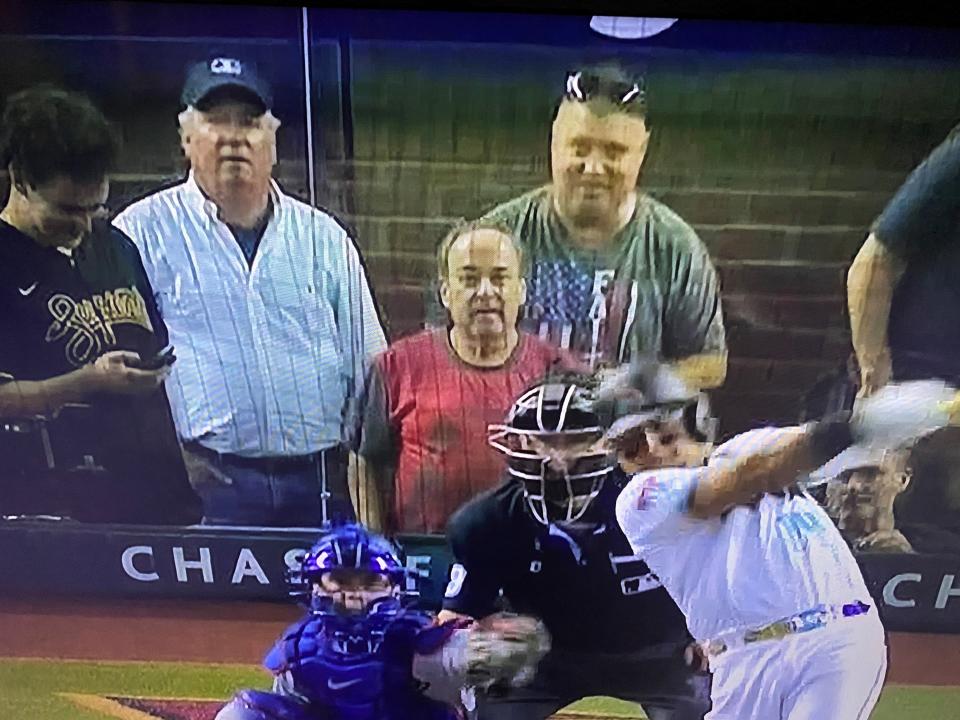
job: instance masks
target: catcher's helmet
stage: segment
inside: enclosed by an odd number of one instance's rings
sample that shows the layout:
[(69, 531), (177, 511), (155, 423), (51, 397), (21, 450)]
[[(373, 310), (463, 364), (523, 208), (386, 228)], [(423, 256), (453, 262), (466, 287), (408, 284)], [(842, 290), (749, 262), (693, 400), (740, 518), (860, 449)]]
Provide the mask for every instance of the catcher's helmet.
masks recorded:
[(688, 434), (697, 442), (711, 442), (715, 439), (717, 422), (711, 411), (706, 394), (690, 387), (683, 379), (667, 366), (656, 362), (635, 362), (620, 369), (599, 386), (594, 407), (598, 413), (611, 418), (614, 428), (620, 421), (634, 424), (645, 421), (656, 423), (679, 418)]
[[(301, 561), (298, 573), (294, 573), (289, 577), (293, 595), (302, 600), (309, 598), (309, 608), (312, 614), (370, 614), (378, 612), (394, 612), (400, 609), (400, 600), (406, 594), (404, 587), (408, 573), (401, 559), (401, 554), (397, 547), (384, 537), (371, 533), (359, 524), (347, 524), (334, 529), (322, 536)], [(359, 607), (351, 608), (347, 600), (348, 595), (359, 603)]]
[(509, 474), (523, 484), (525, 499), (534, 517), (543, 524), (561, 521), (573, 521), (582, 517), (616, 463), (614, 456), (605, 450), (596, 450), (595, 444), (603, 435), (605, 429), (593, 407), (593, 395), (582, 386), (568, 382), (546, 382), (527, 391), (518, 398), (503, 423), (489, 426), (489, 443), (507, 456)]

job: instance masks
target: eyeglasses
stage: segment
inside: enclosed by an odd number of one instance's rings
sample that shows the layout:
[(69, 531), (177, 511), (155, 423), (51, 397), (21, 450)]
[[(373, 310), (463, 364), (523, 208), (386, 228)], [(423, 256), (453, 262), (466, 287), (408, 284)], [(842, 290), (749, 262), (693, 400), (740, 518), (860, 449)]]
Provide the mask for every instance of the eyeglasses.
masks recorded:
[(632, 82), (610, 80), (579, 71), (568, 73), (566, 80), (565, 95), (567, 99), (579, 102), (585, 102), (597, 98), (603, 98), (622, 106), (645, 103), (646, 94), (642, 82)]

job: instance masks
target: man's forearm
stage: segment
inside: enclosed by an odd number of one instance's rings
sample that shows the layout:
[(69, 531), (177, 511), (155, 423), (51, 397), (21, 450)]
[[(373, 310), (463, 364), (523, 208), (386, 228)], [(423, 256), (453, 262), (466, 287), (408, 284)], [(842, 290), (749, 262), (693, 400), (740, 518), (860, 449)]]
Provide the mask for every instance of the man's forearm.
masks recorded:
[(0, 418), (20, 418), (38, 416), (53, 416), (63, 405), (73, 402), (80, 402), (87, 398), (83, 389), (85, 369), (81, 368), (66, 374), (40, 381), (19, 381), (15, 380), (0, 384)]
[(895, 255), (889, 252), (872, 233), (867, 239), (850, 267), (847, 283), (847, 296), (853, 346), (861, 368), (869, 369), (886, 359), (888, 352), (888, 326), (893, 292), (905, 268), (905, 263)]
[(672, 369), (688, 384), (699, 389), (709, 389), (721, 386), (724, 382), (727, 371), (727, 351), (697, 354), (671, 363)]
[(750, 503), (757, 495), (779, 492), (796, 482), (799, 477), (821, 466), (852, 442), (849, 428), (844, 420), (827, 421), (797, 427), (780, 439), (777, 445), (768, 450), (740, 458), (729, 467), (707, 468), (705, 477), (696, 488), (690, 504), (689, 513), (695, 517), (706, 518), (720, 515), (735, 506)]
[(359, 454), (351, 453), (348, 471), (348, 483), (351, 495), (356, 504), (355, 510), (358, 520), (371, 530), (382, 532), (386, 530), (385, 526), (389, 509), (388, 503), (393, 494), (389, 490), (392, 486), (394, 473), (392, 467), (388, 467), (381, 463), (373, 462)]

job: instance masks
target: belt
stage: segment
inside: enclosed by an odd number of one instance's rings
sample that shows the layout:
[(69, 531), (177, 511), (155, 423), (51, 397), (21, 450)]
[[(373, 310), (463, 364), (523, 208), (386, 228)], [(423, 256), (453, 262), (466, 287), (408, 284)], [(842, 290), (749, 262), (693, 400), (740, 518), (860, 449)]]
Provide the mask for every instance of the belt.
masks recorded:
[(821, 628), (835, 621), (868, 613), (871, 607), (859, 601), (853, 603), (841, 605), (823, 605), (774, 622), (768, 625), (746, 631), (740, 630), (730, 631), (699, 644), (706, 655), (714, 657), (730, 650), (761, 641), (781, 639), (790, 635), (808, 632)]
[(195, 441), (188, 441), (183, 444), (186, 450), (218, 463), (223, 463), (227, 462), (238, 467), (253, 469), (269, 472), (279, 472), (300, 469), (322, 462), (327, 449), (307, 455), (293, 456), (243, 456), (230, 453), (221, 453), (206, 447)]

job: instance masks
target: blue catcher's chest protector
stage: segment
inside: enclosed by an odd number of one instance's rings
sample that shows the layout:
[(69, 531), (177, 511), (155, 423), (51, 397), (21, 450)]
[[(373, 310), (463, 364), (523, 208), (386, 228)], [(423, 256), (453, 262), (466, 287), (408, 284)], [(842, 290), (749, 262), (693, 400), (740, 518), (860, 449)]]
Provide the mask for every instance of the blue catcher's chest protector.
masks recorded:
[(440, 648), (453, 630), (448, 626), (434, 626), (430, 616), (419, 612), (398, 610), (354, 617), (325, 614), (308, 616), (288, 629), (267, 656), (264, 663), (286, 689), (303, 698), (317, 717), (326, 720), (462, 720), (458, 710), (428, 698), (423, 694), (424, 686), (412, 675), (412, 663), (415, 652), (430, 652)]

